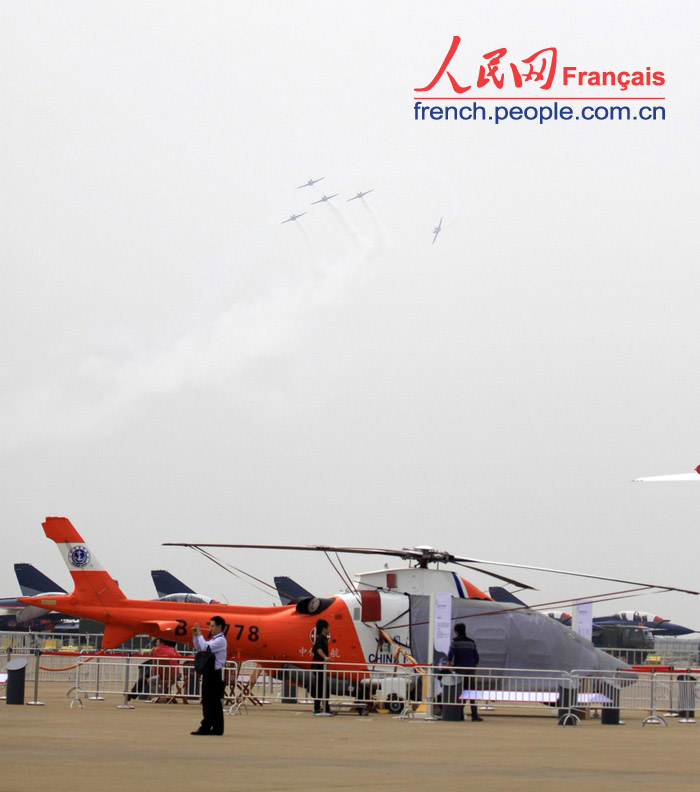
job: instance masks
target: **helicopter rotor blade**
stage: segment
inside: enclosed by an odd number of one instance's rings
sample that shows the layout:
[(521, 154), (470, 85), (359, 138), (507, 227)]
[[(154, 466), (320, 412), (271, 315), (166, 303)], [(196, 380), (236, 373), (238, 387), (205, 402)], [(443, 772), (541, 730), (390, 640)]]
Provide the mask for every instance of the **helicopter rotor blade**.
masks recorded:
[[(621, 583), (696, 595), (700, 592), (673, 586), (630, 580), (537, 566), (487, 560), (458, 556), (431, 548), (418, 548), (388, 549), (316, 545), (291, 545), (204, 543), (199, 542), (177, 543), (163, 543), (168, 546), (203, 547), (293, 550), (352, 553), (357, 554), (394, 556), (407, 560), (417, 560), (423, 565), (429, 563), (455, 563), (489, 565), (544, 572), (604, 581)], [(519, 586), (524, 584), (509, 580)]]
[(657, 588), (668, 591), (676, 591), (696, 595), (700, 594), (700, 592), (677, 587), (645, 582), (635, 581), (577, 572), (528, 565), (491, 561), (457, 556), (453, 556), (454, 562), (458, 561), (472, 563), (484, 564), (552, 573), (620, 583)]
[(505, 576), (467, 564), (456, 561), (452, 562), (456, 565), (476, 571), (485, 575), (494, 577), (507, 583), (512, 584), (520, 588), (536, 591), (539, 590), (535, 587)]
[[(224, 544), (215, 544), (197, 543), (196, 547), (219, 547), (245, 549), (265, 549), (314, 551), (325, 552), (342, 552), (360, 554), (397, 556), (403, 559), (424, 559), (424, 553), (408, 548), (397, 550), (386, 549), (314, 545)], [(465, 564), (455, 562), (458, 566), (462, 566), (528, 590), (539, 590), (530, 585), (502, 575)], [(188, 543), (163, 543), (169, 546), (195, 546)], [(443, 561), (449, 564), (449, 555)]]
[(204, 547), (250, 549), (265, 549), (311, 551), (326, 552), (339, 552), (359, 554), (396, 556), (405, 559), (423, 558), (422, 554), (418, 551), (407, 549), (400, 550), (338, 546), (316, 545), (293, 545), (222, 543), (184, 542), (165, 542), (163, 546)]

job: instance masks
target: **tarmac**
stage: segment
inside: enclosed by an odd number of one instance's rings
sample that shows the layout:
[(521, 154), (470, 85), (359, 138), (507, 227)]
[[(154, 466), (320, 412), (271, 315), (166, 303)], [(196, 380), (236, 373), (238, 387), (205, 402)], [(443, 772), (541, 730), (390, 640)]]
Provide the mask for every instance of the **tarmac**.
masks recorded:
[(40, 697), (46, 706), (12, 706), (0, 701), (0, 792), (91, 792), (109, 790), (142, 790), (228, 792), (235, 790), (343, 790), (348, 789), (463, 790), (470, 786), (485, 792), (520, 790), (694, 790), (698, 789), (700, 725), (682, 724), (672, 718), (667, 726), (641, 726), (644, 714), (623, 712), (624, 726), (602, 725), (599, 720), (586, 720), (576, 727), (558, 727), (554, 711), (543, 707), (542, 713), (529, 715), (486, 712), (482, 723), (402, 720), (386, 713), (362, 717), (347, 712), (329, 718), (312, 716), (307, 707), (277, 704), (249, 708), (240, 716), (226, 715), (224, 737), (192, 737), (202, 712), (196, 704), (157, 704), (138, 700), (133, 710), (116, 709), (123, 699), (113, 696), (102, 702), (86, 701), (84, 708), (70, 708), (66, 682), (41, 684)]

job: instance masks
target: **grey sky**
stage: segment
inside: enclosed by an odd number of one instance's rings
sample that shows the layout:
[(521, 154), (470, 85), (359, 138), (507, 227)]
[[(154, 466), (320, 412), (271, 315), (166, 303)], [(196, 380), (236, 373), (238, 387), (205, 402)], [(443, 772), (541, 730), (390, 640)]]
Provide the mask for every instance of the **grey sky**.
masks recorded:
[[(697, 397), (700, 380), (697, 246), (697, 7), (693, 2), (607, 2), (580, 4), (556, 2), (422, 3), (6, 3), (1, 7), (2, 199), (0, 453), (3, 596), (17, 591), (11, 563), (28, 560), (65, 585), (68, 573), (39, 525), (46, 514), (67, 515), (130, 596), (154, 596), (147, 570), (165, 566), (202, 592), (247, 604), (272, 602), (185, 550), (160, 548), (168, 540), (328, 542), (393, 546), (431, 544), (457, 553), (696, 587), (700, 487), (632, 485), (635, 476), (688, 471), (700, 462)], [(667, 121), (660, 123), (417, 123), (412, 118), (413, 88), (431, 79), (454, 34), (462, 35), (461, 61), (475, 73), (481, 54), (501, 45), (521, 57), (557, 45), (561, 64), (586, 69), (657, 69), (666, 72)], [(266, 579), (285, 572), (321, 594), (340, 586), (323, 558), (246, 553), (226, 558)], [(668, 594), (624, 601), (618, 606), (648, 609), (700, 628), (697, 598)], [(547, 600), (610, 589), (523, 572)], [(308, 207), (324, 190), (344, 198), (371, 187), (367, 201)], [(292, 212), (307, 211), (298, 225), (278, 223)], [(313, 189), (296, 190), (310, 176), (327, 178)], [(445, 229), (433, 247), (431, 230), (442, 215)], [(351, 557), (345, 565), (354, 572), (374, 566)]]

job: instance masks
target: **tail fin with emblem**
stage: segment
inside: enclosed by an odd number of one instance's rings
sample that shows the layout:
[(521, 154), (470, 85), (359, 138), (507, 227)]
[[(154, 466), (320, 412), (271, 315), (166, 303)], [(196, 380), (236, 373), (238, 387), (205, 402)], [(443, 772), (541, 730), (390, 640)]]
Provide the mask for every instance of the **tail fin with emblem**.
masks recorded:
[(118, 604), (127, 599), (115, 580), (102, 568), (97, 559), (69, 520), (64, 517), (47, 517), (43, 525), (46, 536), (56, 542), (74, 581), (74, 591), (72, 595), (80, 605), (101, 605), (106, 606)]

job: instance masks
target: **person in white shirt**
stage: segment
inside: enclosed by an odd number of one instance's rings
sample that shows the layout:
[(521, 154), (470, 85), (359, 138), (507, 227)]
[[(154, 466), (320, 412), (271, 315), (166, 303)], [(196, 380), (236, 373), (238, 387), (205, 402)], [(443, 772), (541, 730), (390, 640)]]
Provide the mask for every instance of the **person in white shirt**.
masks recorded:
[(209, 622), (210, 640), (205, 640), (198, 624), (193, 625), (193, 646), (198, 651), (208, 651), (212, 653), (214, 661), (202, 675), (202, 698), (203, 718), (198, 729), (190, 733), (194, 735), (224, 735), (224, 724), (222, 700), (224, 691), (224, 685), (222, 677), (222, 670), (227, 660), (227, 643), (224, 631), (227, 625), (221, 616), (213, 616)]

